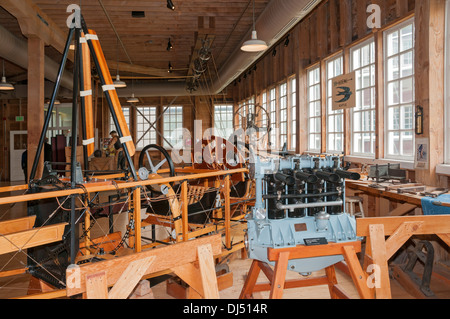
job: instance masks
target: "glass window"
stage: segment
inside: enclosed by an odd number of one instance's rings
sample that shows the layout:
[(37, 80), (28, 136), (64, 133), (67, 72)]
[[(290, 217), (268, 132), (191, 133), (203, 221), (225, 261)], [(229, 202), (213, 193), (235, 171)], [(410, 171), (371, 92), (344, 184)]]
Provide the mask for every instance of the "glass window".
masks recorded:
[(157, 107), (145, 106), (140, 106), (136, 108), (137, 113), (136, 122), (136, 130), (137, 136), (136, 149), (141, 150), (148, 145), (157, 143), (156, 128), (156, 111)]
[(283, 149), (285, 144), (287, 145), (288, 139), (287, 141), (288, 131), (288, 118), (287, 91), (287, 83), (282, 83), (279, 87), (279, 107), (280, 121), (279, 125), (280, 131), (279, 138), (278, 149), (281, 150)]
[(269, 138), (270, 144), (270, 149), (275, 150), (277, 149), (277, 118), (278, 120), (276, 105), (276, 90), (277, 89), (273, 88), (269, 90), (269, 98), (268, 111), (270, 115), (270, 119), (271, 121)]
[(223, 105), (214, 105), (214, 135), (226, 139), (233, 133), (233, 104), (227, 104)]
[(375, 156), (375, 125), (376, 121), (375, 116), (375, 45), (373, 39), (356, 47), (351, 50), (351, 65), (352, 71), (355, 71), (356, 83), (356, 106), (352, 110), (352, 134), (351, 153), (354, 155), (373, 157)]
[(343, 110), (332, 111), (332, 79), (343, 74), (343, 57), (339, 56), (330, 60), (326, 62), (327, 71), (326, 69), (327, 87), (327, 112), (326, 117), (327, 139), (327, 147), (326, 151), (329, 153), (342, 153), (344, 150), (343, 140), (344, 136), (343, 131)]
[(320, 78), (320, 66), (318, 66), (307, 71), (307, 93), (308, 115), (308, 150), (315, 152), (321, 152), (321, 92), (320, 87), (321, 83)]
[(171, 106), (169, 107), (164, 107), (163, 125), (164, 147), (167, 148), (173, 148), (178, 144), (183, 142), (183, 106)]
[(295, 77), (294, 77), (289, 80), (290, 86), (290, 120), (290, 150), (294, 150), (295, 151), (297, 147), (297, 104), (296, 97), (297, 99), (296, 93), (297, 95), (296, 88), (297, 82)]
[[(125, 120), (130, 131), (130, 108), (128, 107), (123, 107), (122, 110), (123, 114), (125, 118)], [(110, 128), (108, 133), (112, 131), (117, 131), (116, 127), (111, 114), (110, 115)]]
[(414, 20), (409, 20), (385, 32), (385, 50), (384, 54), (385, 66), (385, 115), (386, 123), (385, 158), (412, 160), (414, 151), (414, 106), (415, 102), (414, 77)]

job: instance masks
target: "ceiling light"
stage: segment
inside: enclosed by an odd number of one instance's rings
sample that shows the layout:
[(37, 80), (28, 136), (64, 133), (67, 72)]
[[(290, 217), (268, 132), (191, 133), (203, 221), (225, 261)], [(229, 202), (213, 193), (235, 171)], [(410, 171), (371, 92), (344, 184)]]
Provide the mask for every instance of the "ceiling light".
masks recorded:
[(257, 39), (257, 33), (255, 29), (255, 24), (254, 9), (255, 5), (253, 0), (253, 27), (251, 39), (247, 41), (242, 45), (241, 50), (247, 52), (258, 52), (266, 50), (268, 48), (267, 44), (263, 41)]
[(172, 9), (170, 10), (175, 10), (175, 7), (172, 1), (171, 0), (167, 0), (167, 8)]
[(130, 103), (138, 103), (139, 101), (139, 99), (134, 96), (134, 93), (132, 93), (131, 97), (127, 99), (127, 102)]
[(125, 82), (120, 80), (120, 77), (118, 73), (116, 76), (116, 79), (113, 83), (116, 88), (125, 88), (127, 86)]
[(169, 61), (168, 72), (168, 73), (172, 73), (173, 69), (173, 67)]
[(14, 90), (14, 86), (11, 84), (6, 82), (5, 72), (4, 59), (3, 62), (3, 75), (1, 79), (0, 86), (0, 90)]
[(169, 51), (173, 48), (173, 44), (172, 46), (171, 42), (170, 38), (169, 38), (167, 46), (167, 51)]

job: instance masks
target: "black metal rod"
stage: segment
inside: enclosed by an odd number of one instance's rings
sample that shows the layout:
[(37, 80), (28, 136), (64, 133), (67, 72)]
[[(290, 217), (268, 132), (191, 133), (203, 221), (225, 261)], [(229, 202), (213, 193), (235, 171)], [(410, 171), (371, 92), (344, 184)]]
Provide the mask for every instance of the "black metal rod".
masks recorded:
[(342, 195), (342, 192), (335, 191), (337, 192), (328, 192), (313, 194), (297, 194), (277, 195), (265, 195), (264, 194), (263, 199), (299, 199), (312, 198), (330, 196), (338, 196)]
[[(109, 92), (105, 91), (104, 94), (108, 104), (110, 111), (112, 117), (116, 127), (116, 130), (120, 138), (122, 138), (123, 134), (118, 121)], [(102, 85), (106, 84), (104, 75), (101, 70), (99, 62), (92, 44), (90, 39), (87, 42), (92, 55), (92, 57), (97, 69), (99, 78)], [(134, 180), (137, 181), (137, 174), (132, 160), (127, 147), (124, 143), (123, 146), (123, 150), (132, 174)], [(86, 35), (89, 31), (82, 15), (81, 20), (83, 30)]]
[[(72, 114), (71, 159), (71, 187), (73, 190), (76, 186), (76, 169), (77, 143), (78, 121), (78, 98), (79, 88), (78, 84), (79, 78), (79, 70), (78, 66), (79, 62), (79, 54), (80, 29), (75, 28), (75, 54), (73, 72), (73, 91)], [(78, 238), (76, 230), (76, 209), (75, 205), (76, 195), (71, 195), (71, 210), (70, 221), (71, 235), (70, 242), (71, 240), (70, 251), (71, 263), (75, 263), (75, 259), (78, 251)]]
[(35, 177), (40, 156), (42, 152), (43, 145), (50, 121), (52, 117), (52, 113), (54, 105), (59, 89), (62, 77), (65, 67), (71, 42), (74, 34), (74, 29), (70, 29), (66, 42), (61, 61), (58, 71), (52, 95), (49, 104), (46, 117), (44, 123), (43, 129), (42, 129), (38, 146), (35, 156), (31, 172), (30, 173), (29, 181), (31, 182)]

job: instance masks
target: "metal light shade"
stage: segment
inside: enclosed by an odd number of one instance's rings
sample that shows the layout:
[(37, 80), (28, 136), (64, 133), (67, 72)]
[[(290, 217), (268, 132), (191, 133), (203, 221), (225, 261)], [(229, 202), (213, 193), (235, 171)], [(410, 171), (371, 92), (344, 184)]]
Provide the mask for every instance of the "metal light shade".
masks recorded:
[(6, 82), (6, 80), (5, 76), (3, 76), (0, 83), (0, 90), (14, 90), (14, 86), (11, 84)]
[(125, 88), (127, 86), (125, 82), (120, 80), (120, 76), (118, 75), (117, 74), (116, 79), (113, 83), (116, 88)]
[(127, 103), (135, 103), (139, 102), (139, 99), (134, 96), (134, 92), (131, 97), (127, 99)]
[(247, 41), (242, 45), (241, 50), (247, 52), (258, 52), (266, 50), (268, 48), (267, 44), (263, 41), (257, 39), (257, 32), (253, 29), (251, 39)]

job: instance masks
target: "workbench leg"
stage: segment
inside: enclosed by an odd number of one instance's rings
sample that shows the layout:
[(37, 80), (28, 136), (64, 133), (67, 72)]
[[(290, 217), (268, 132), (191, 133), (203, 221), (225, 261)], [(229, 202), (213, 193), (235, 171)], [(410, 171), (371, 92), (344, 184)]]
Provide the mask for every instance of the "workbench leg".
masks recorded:
[(261, 269), (259, 266), (259, 261), (255, 260), (253, 260), (253, 261), (246, 279), (241, 292), (239, 299), (250, 299), (253, 293), (253, 291)]
[(285, 282), (288, 264), (289, 258), (289, 252), (281, 252), (275, 265), (274, 277), (273, 279), (272, 286), (269, 299), (282, 299), (283, 293)]

